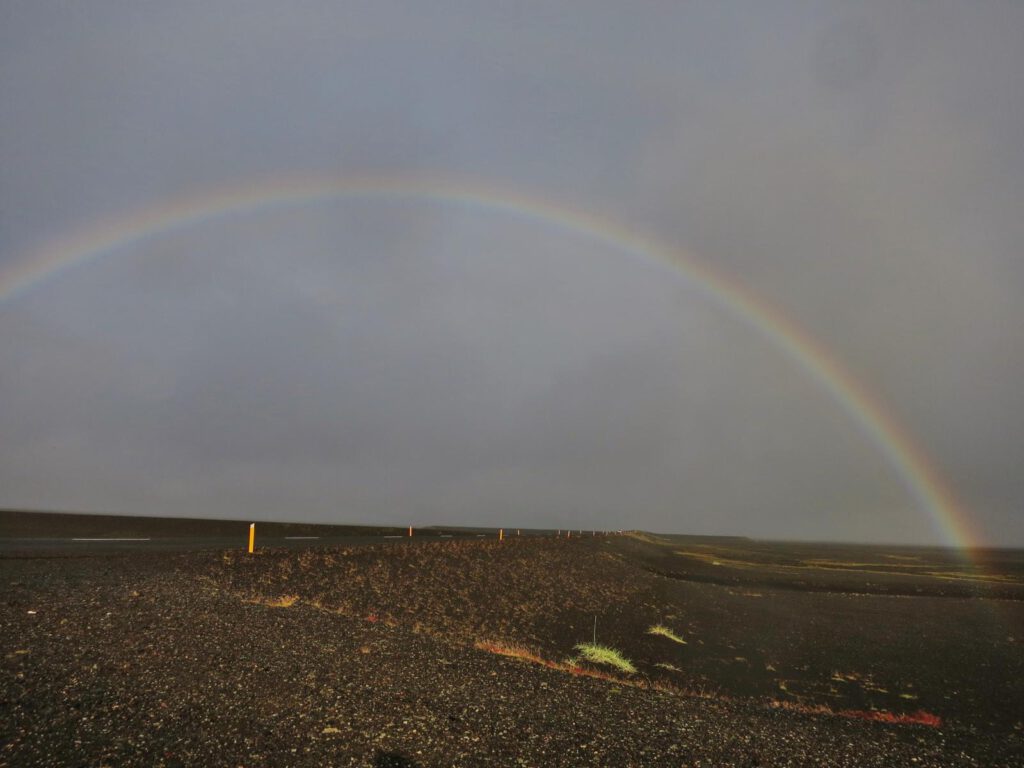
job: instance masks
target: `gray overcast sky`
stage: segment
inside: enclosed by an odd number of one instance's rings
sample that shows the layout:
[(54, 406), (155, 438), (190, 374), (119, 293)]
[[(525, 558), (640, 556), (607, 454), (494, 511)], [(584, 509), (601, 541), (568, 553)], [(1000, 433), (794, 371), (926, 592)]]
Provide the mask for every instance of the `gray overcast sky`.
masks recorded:
[[(16, 264), (52, 238), (172, 197), (289, 174), (420, 173), (512, 188), (579, 208), (693, 253), (789, 315), (827, 348), (895, 415), (959, 497), (975, 531), (991, 543), (1024, 544), (1024, 87), (1024, 3), (744, 3), (539, 3), (13, 2), (0, 3), (0, 260)], [(453, 203), (350, 199), (217, 219), (140, 241), (0, 303), (0, 506), (269, 519), (615, 527), (779, 537), (940, 542), (940, 531), (861, 430), (806, 373), (675, 272), (524, 217)]]

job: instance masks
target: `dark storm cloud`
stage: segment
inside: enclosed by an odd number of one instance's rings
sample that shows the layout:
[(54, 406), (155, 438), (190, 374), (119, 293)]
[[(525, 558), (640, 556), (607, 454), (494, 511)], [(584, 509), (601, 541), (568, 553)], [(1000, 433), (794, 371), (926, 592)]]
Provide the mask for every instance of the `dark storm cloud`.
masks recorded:
[[(1024, 541), (1022, 346), (1022, 186), (1021, 9), (1008, 5), (774, 5), (721, 3), (638, 9), (548, 3), (504, 9), (471, 5), (193, 4), (158, 6), (35, 3), (6, 7), (0, 30), (0, 258), (16, 261), (37, 244), (96, 219), (191, 190), (290, 172), (423, 171), (518, 187), (601, 214), (695, 252), (786, 311), (818, 338), (901, 420), (960, 494), (977, 528), (995, 541)], [(589, 525), (826, 538), (936, 540), (938, 532), (864, 435), (823, 391), (761, 338), (671, 272), (527, 219), (450, 204), (353, 201), (226, 219), (144, 240), (0, 306), (0, 505), (275, 518)]]

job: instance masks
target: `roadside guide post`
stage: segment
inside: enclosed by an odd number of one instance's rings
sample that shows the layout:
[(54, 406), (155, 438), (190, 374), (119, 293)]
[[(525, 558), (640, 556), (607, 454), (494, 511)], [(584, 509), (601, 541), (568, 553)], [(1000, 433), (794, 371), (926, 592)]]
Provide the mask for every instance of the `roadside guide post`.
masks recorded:
[(251, 554), (254, 552), (255, 523), (251, 523), (249, 528), (248, 549), (248, 553)]

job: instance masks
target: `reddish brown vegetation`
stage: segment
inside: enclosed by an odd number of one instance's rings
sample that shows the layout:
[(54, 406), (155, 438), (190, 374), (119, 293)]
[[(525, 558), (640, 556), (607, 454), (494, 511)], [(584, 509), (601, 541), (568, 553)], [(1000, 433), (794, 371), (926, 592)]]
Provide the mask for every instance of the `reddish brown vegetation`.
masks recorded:
[(771, 702), (771, 707), (808, 714), (836, 716), (894, 724), (908, 724), (921, 725), (938, 728), (942, 726), (942, 718), (934, 714), (921, 710), (911, 713), (895, 713), (883, 710), (833, 709), (823, 705), (811, 705), (775, 700)]
[[(663, 691), (679, 695), (711, 697), (707, 692), (686, 689), (659, 681), (625, 678), (577, 664), (561, 663), (543, 657), (538, 653), (524, 647), (489, 641), (475, 642), (475, 648), (499, 655), (517, 659), (569, 674), (594, 678), (626, 686)], [(942, 718), (923, 710), (910, 713), (896, 713), (880, 710), (833, 709), (823, 705), (809, 705), (773, 700), (769, 706), (805, 714), (834, 716), (893, 724), (908, 724), (941, 727)], [(727, 700), (731, 698), (720, 694), (712, 697), (721, 700)]]

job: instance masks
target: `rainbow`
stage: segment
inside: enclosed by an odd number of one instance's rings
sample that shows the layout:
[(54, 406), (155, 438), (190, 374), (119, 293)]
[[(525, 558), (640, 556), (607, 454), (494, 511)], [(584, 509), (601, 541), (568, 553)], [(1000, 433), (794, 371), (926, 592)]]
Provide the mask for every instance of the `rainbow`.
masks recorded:
[(46, 244), (0, 270), (0, 302), (9, 301), (51, 277), (152, 236), (231, 214), (251, 214), (270, 209), (346, 198), (422, 200), (458, 204), (528, 219), (590, 240), (635, 258), (671, 266), (708, 300), (732, 314), (762, 336), (829, 393), (898, 474), (917, 505), (928, 514), (936, 531), (950, 545), (967, 549), (978, 542), (953, 493), (899, 422), (825, 348), (785, 315), (733, 279), (684, 252), (665, 245), (607, 219), (539, 198), (476, 183), (422, 177), (373, 175), (338, 178), (307, 176), (275, 177), (265, 181), (184, 195), (97, 223)]

